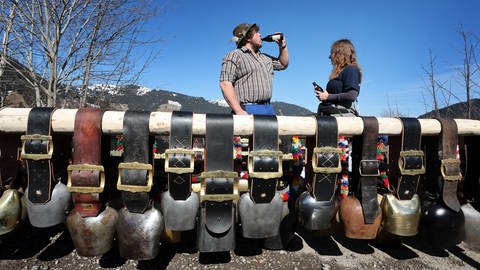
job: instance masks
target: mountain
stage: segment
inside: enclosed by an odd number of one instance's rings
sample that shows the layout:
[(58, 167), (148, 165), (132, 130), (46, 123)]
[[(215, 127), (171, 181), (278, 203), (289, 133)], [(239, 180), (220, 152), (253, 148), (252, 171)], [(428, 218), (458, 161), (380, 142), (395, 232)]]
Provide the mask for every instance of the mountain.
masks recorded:
[[(230, 113), (230, 109), (227, 104), (223, 99), (215, 100), (207, 100), (201, 97), (194, 97), (170, 91), (158, 89), (151, 89), (135, 85), (129, 85), (120, 87), (116, 87), (111, 85), (93, 85), (89, 87), (87, 101), (90, 105), (100, 107), (105, 110), (117, 110), (121, 111), (132, 110), (159, 111), (171, 111), (175, 110), (190, 111), (198, 113)], [(21, 107), (31, 107), (35, 106), (35, 98), (33, 89), (29, 87), (26, 83), (21, 83), (21, 79), (17, 77), (3, 76), (4, 80), (0, 82), (2, 101), (2, 106)], [(72, 108), (79, 108), (80, 93), (76, 88), (67, 93), (60, 91), (58, 95), (58, 103), (57, 107)], [(292, 104), (281, 102), (273, 102), (278, 115), (310, 115), (313, 113), (305, 108)], [(4, 78), (16, 78), (11, 81)]]
[[(467, 102), (461, 102), (439, 109), (440, 117), (451, 118), (462, 118), (467, 119)], [(471, 119), (480, 120), (480, 99), (471, 99)], [(434, 110), (425, 114), (419, 116), (418, 118), (431, 118), (435, 117)]]
[[(133, 85), (120, 88), (113, 93), (109, 93), (109, 101), (112, 108), (119, 110), (124, 110), (128, 109), (133, 110), (168, 111), (174, 110), (191, 111), (199, 113), (230, 113), (231, 110), (223, 99), (219, 100), (207, 100), (201, 97), (194, 97), (170, 91), (149, 89)], [(292, 104), (281, 102), (273, 102), (278, 115), (311, 115), (312, 112), (302, 107)], [(103, 91), (102, 87), (93, 87), (91, 96), (95, 96), (94, 92)]]

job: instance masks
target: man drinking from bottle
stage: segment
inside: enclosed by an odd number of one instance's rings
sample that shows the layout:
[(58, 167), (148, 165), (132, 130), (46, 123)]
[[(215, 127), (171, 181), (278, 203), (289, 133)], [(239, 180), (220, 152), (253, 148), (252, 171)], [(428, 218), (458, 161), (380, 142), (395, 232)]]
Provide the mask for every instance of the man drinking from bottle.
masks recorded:
[(278, 57), (273, 57), (259, 51), (262, 46), (262, 40), (258, 25), (241, 23), (234, 28), (232, 40), (236, 42), (237, 48), (226, 55), (223, 59), (220, 80), (220, 88), (225, 99), (231, 108), (233, 114), (263, 114), (274, 115), (275, 111), (270, 101), (272, 94), (274, 70), (283, 70), (287, 68), (289, 61), (288, 51), (285, 38), (283, 34), (275, 33), (281, 37), (269, 38), (274, 41), (279, 45), (279, 53)]

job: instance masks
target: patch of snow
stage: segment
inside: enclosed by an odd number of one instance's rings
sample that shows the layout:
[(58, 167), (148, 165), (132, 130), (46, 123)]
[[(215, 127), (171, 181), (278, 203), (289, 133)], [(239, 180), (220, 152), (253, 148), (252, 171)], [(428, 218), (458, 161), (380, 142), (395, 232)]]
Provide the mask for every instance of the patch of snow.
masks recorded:
[(207, 101), (209, 102), (213, 104), (214, 104), (224, 107), (229, 107), (228, 103), (224, 100), (226, 99), (220, 98), (222, 99), (216, 99)]
[(168, 100), (168, 104), (173, 105), (179, 106), (181, 109), (182, 106), (179, 102), (175, 101)]
[(147, 94), (147, 93), (152, 91), (152, 89), (145, 87), (141, 86), (143, 87), (140, 87), (137, 91), (137, 95), (143, 96), (143, 95)]
[(88, 86), (89, 90), (100, 92), (102, 92), (104, 91), (112, 95), (122, 95), (116, 85), (108, 84), (94, 84), (92, 85)]

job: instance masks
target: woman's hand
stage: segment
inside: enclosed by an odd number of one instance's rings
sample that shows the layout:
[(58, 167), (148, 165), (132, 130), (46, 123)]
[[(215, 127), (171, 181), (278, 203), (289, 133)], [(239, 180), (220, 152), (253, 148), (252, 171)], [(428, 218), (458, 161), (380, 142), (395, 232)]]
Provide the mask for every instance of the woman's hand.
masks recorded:
[(321, 101), (327, 100), (327, 99), (329, 95), (327, 91), (322, 91), (315, 89), (314, 90), (315, 94), (317, 98)]

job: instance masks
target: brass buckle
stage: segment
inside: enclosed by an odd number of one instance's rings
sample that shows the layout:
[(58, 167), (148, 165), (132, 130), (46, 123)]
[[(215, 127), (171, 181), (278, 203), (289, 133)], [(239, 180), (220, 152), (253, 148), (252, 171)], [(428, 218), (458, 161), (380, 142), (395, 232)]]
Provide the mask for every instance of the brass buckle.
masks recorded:
[[(194, 171), (194, 165), (195, 153), (193, 149), (174, 148), (176, 149), (166, 149), (165, 154), (165, 167), (164, 171), (170, 173), (182, 174), (189, 173), (193, 173)], [(190, 166), (191, 167), (185, 168), (170, 167), (168, 162), (170, 153), (171, 154), (178, 154), (191, 155)]]
[[(238, 184), (238, 173), (231, 171), (227, 171), (217, 170), (219, 171), (202, 172), (200, 176), (202, 180), (199, 197), (200, 197), (200, 202), (209, 201), (221, 202), (228, 201), (236, 201), (239, 199)], [(206, 185), (205, 180), (207, 178), (215, 178), (213, 179), (219, 178), (226, 179), (233, 178), (233, 193), (229, 194), (205, 194)]]
[[(131, 162), (127, 163), (123, 162), (118, 164), (118, 174), (117, 189), (119, 190), (126, 191), (134, 193), (143, 192), (148, 192), (150, 191), (153, 184), (153, 168), (151, 164), (141, 163), (135, 162)], [(123, 169), (146, 170), (147, 170), (148, 175), (147, 176), (148, 178), (147, 185), (143, 186), (139, 185), (134, 185), (122, 184), (121, 179), (121, 173)]]
[[(448, 159), (442, 159), (441, 162), (441, 166), (440, 168), (441, 174), (444, 180), (449, 181), (457, 181), (461, 180), (462, 177), (460, 171), (460, 160), (458, 160), (454, 158), (450, 158)], [(446, 175), (446, 171), (445, 167), (450, 165), (457, 166), (458, 168), (458, 175)]]
[[(21, 136), (22, 146), (21, 157), (24, 159), (38, 160), (51, 159), (53, 152), (53, 145), (52, 136), (48, 135), (34, 134), (27, 134)], [(48, 151), (47, 154), (43, 154), (27, 153), (25, 151), (25, 145), (26, 141), (31, 141), (33, 140), (46, 141), (48, 142), (47, 147)]]
[[(105, 178), (104, 167), (101, 165), (79, 164), (73, 164), (75, 165), (70, 165), (67, 167), (68, 175), (67, 189), (69, 192), (84, 193), (99, 193), (103, 192), (105, 184)], [(100, 173), (100, 184), (98, 187), (94, 186), (72, 186), (72, 178), (71, 180), (72, 171), (99, 171)]]
[[(379, 161), (377, 160), (361, 160), (360, 163), (359, 170), (360, 176), (365, 177), (378, 177), (380, 176), (379, 165)], [(366, 163), (369, 162), (376, 163), (376, 167), (377, 169), (375, 174), (371, 174), (365, 173), (363, 171), (364, 163)]]
[[(342, 171), (340, 155), (342, 152), (342, 150), (338, 148), (334, 147), (316, 147), (313, 149), (312, 164), (312, 165), (314, 173), (322, 173), (324, 174), (339, 173)], [(317, 154), (321, 154), (321, 153), (325, 154), (330, 153), (339, 155), (338, 156), (338, 165), (335, 167), (318, 167), (318, 158)]]
[[(413, 176), (421, 174), (425, 174), (424, 159), (424, 153), (423, 151), (415, 150), (410, 150), (406, 151), (400, 151), (400, 155), (398, 160), (398, 164), (401, 175), (408, 175)], [(421, 167), (422, 168), (416, 169), (407, 169), (405, 168), (406, 162), (406, 157), (420, 157), (422, 162)]]
[[(248, 169), (249, 175), (252, 179), (253, 178), (269, 179), (282, 177), (283, 173), (282, 164), (283, 153), (281, 151), (265, 150), (254, 150), (249, 153), (248, 160)], [(278, 171), (276, 172), (255, 172), (253, 168), (253, 157), (263, 157), (265, 156), (274, 157), (278, 157)]]

